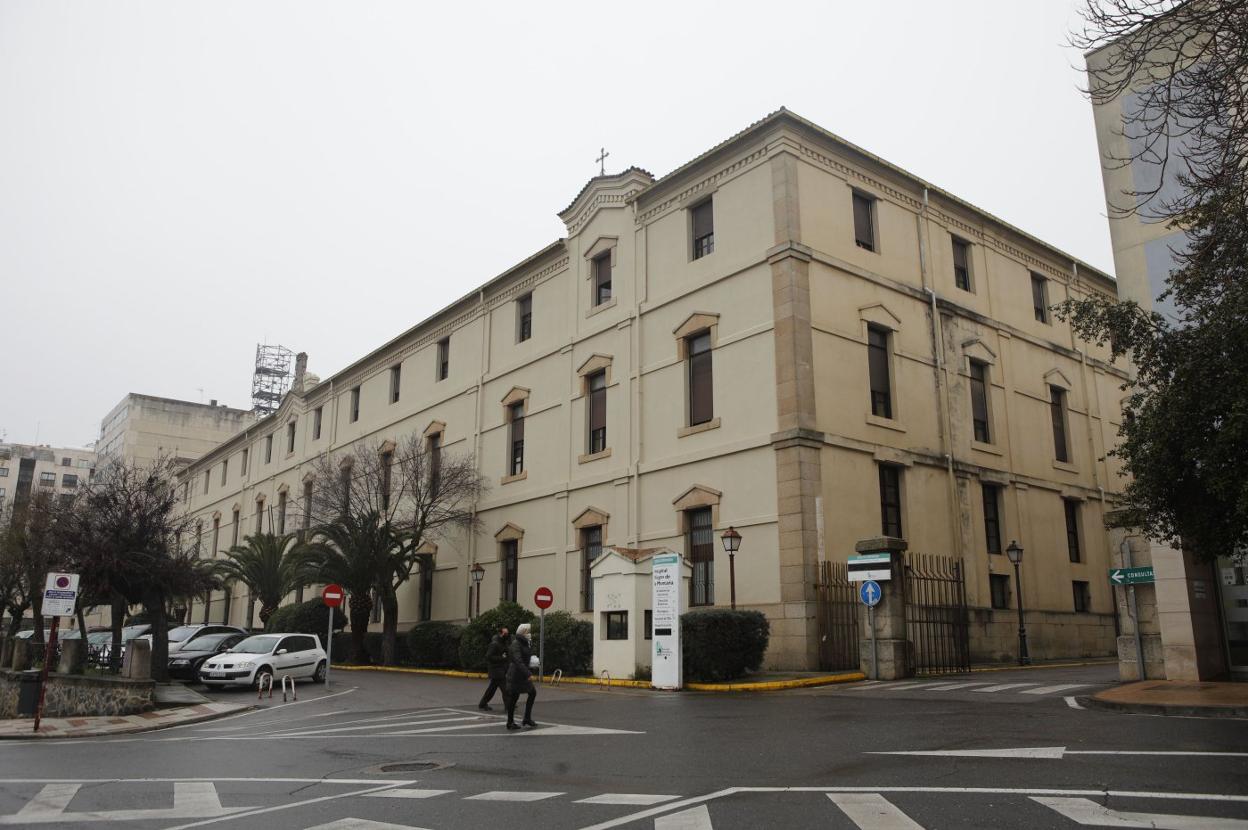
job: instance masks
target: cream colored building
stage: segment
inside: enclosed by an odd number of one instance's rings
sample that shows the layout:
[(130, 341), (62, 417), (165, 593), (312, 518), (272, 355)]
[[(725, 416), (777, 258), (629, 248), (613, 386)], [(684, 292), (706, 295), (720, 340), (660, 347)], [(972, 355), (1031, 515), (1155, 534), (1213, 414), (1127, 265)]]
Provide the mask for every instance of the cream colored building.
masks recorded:
[[(1221, 677), (1229, 673), (1248, 679), (1248, 566), (1223, 557), (1216, 563), (1200, 562), (1190, 553), (1148, 540), (1125, 526), (1113, 532), (1114, 565), (1153, 566), (1156, 583), (1136, 587), (1146, 677), (1191, 680)], [(1159, 189), (1157, 198), (1164, 201), (1180, 194), (1181, 159), (1173, 156), (1165, 168), (1138, 156), (1143, 145), (1125, 136), (1124, 117), (1138, 109), (1143, 81), (1110, 102), (1094, 105), (1094, 117), (1120, 298), (1175, 319), (1172, 302), (1160, 298), (1175, 263), (1173, 251), (1184, 249), (1185, 232), (1155, 218), (1153, 210), (1127, 211), (1133, 203), (1129, 194)], [(1135, 624), (1128, 610), (1129, 589), (1118, 590), (1125, 630), (1119, 646), (1123, 679), (1140, 678), (1136, 657)], [(1112, 43), (1085, 56), (1093, 86), (1107, 72), (1115, 47)], [(1173, 141), (1174, 153), (1179, 154), (1184, 143), (1180, 136)]]
[(0, 517), (6, 517), (15, 503), (28, 501), (35, 493), (44, 492), (57, 496), (71, 496), (92, 479), (95, 473), (97, 455), (93, 449), (52, 447), (47, 445), (31, 445), (12, 443), (0, 443)]
[[(821, 558), (845, 560), (858, 540), (885, 534), (905, 537), (911, 550), (959, 557), (966, 567), (975, 659), (1010, 659), (1016, 654), (1015, 586), (1003, 549), (1014, 538), (1026, 548), (1023, 587), (1033, 658), (1111, 654), (1115, 643), (1114, 605), (1105, 577), (1111, 554), (1101, 521), (1117, 472), (1104, 455), (1115, 437), (1121, 375), (1102, 350), (1079, 343), (1048, 307), (1070, 296), (1115, 295), (1112, 278), (783, 109), (657, 180), (639, 168), (593, 178), (560, 215), (568, 234), (319, 384), (298, 383), (274, 415), (250, 426), (188, 466), (184, 487), (206, 551), (219, 551), (256, 528), (296, 527), (311, 459), (361, 441), (436, 434), (446, 452), (472, 452), (491, 489), (478, 506), (484, 532), (438, 540), (432, 581), (411, 580), (400, 599), (403, 628), (423, 618), (461, 620), (469, 614), (470, 566), (483, 564), (482, 608), (509, 594), (528, 606), (538, 585), (553, 588), (556, 606), (583, 614), (587, 555), (606, 545), (678, 549), (694, 560), (692, 600), (728, 605), (728, 566), (718, 535), (731, 524), (744, 536), (736, 564), (738, 604), (766, 612), (773, 628), (768, 666), (806, 670), (817, 665), (815, 574)], [(228, 603), (229, 620), (243, 621), (244, 588)], [(212, 620), (228, 610), (219, 595), (207, 611)], [(512, 452), (521, 426), (522, 453)]]
[(198, 458), (255, 421), (255, 413), (216, 404), (215, 400), (205, 404), (134, 393), (129, 393), (101, 421), (100, 437), (97, 443), (101, 464), (107, 464), (112, 458), (123, 458), (129, 461), (147, 464), (161, 457), (171, 457), (179, 466)]

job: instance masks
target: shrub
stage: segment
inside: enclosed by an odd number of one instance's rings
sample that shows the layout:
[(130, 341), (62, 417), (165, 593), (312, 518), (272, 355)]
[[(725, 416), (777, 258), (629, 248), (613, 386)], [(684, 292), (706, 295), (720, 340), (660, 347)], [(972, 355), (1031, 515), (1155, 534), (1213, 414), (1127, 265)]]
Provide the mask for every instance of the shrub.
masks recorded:
[(699, 682), (718, 682), (738, 678), (760, 667), (769, 642), (769, 623), (761, 612), (754, 611), (719, 609), (704, 609), (682, 614), (681, 627), (684, 677), (688, 680)]
[[(590, 622), (578, 619), (568, 612), (562, 610), (545, 614), (545, 649), (543, 669), (548, 674), (559, 668), (566, 675), (588, 674), (592, 672), (593, 645), (593, 626)], [(534, 649), (536, 654), (540, 627), (535, 623), (533, 627)]]
[[(365, 635), (365, 647), (369, 657), (368, 664), (375, 665), (382, 665), (382, 646), (383, 634), (379, 631), (368, 631)], [(351, 634), (347, 631), (340, 631), (334, 634), (333, 645), (334, 662), (346, 664), (351, 653)], [(407, 638), (400, 633), (396, 638), (395, 647), (395, 665), (411, 665)]]
[(506, 625), (513, 634), (518, 625), (526, 622), (532, 624), (536, 623), (536, 616), (515, 602), (502, 602), (498, 606), (483, 613), (463, 628), (459, 645), (459, 663), (462, 668), (473, 671), (482, 671), (486, 670), (485, 653), (490, 640), (500, 626)]
[(408, 631), (406, 636), (408, 652), (411, 665), (434, 668), (456, 668), (460, 665), (459, 650), (462, 627), (449, 622), (431, 621), (417, 624)]
[[(314, 634), (324, 643), (330, 610), (319, 597), (299, 603), (279, 607), (269, 618), (265, 627), (265, 632)], [(341, 630), (346, 626), (347, 620), (341, 609), (334, 609), (334, 630)]]

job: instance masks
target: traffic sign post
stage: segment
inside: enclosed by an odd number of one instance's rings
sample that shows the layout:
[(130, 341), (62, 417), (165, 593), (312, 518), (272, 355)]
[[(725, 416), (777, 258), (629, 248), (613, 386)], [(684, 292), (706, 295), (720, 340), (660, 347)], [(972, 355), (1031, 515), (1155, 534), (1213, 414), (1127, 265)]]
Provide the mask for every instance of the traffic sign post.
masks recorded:
[(544, 674), (544, 624), (545, 612), (553, 603), (553, 590), (543, 586), (538, 588), (534, 595), (534, 601), (539, 609), (539, 652), (538, 659), (539, 683), (543, 682)]
[(892, 555), (888, 552), (876, 552), (848, 557), (848, 580), (853, 581), (891, 581)]
[(329, 610), (328, 617), (326, 645), (326, 668), (324, 682), (327, 689), (329, 685), (329, 678), (332, 661), (332, 647), (333, 625), (335, 610), (344, 602), (345, 592), (341, 586), (331, 583), (322, 590), (322, 600)]
[(860, 600), (867, 608), (871, 643), (872, 661), (871, 679), (878, 680), (878, 656), (874, 610), (882, 598), (882, 588), (876, 580), (867, 580), (861, 583), (859, 591)]
[[(79, 574), (52, 572), (47, 574), (43, 596), (42, 616), (52, 618), (45, 649), (45, 656), (40, 675), (40, 686), (34, 721), (34, 733), (38, 732), (43, 712), (48, 675), (53, 655), (55, 651), (60, 617), (74, 615), (78, 591)], [(86, 631), (80, 633), (85, 644)]]
[(1152, 566), (1136, 567), (1113, 568), (1109, 570), (1109, 578), (1112, 584), (1120, 585), (1146, 584), (1155, 582), (1154, 570)]

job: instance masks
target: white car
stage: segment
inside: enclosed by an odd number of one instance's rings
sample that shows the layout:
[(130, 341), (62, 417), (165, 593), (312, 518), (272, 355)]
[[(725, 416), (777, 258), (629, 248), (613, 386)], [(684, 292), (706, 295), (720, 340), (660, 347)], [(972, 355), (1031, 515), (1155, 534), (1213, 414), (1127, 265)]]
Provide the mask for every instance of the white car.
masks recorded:
[(324, 681), (327, 664), (327, 657), (317, 636), (305, 634), (266, 633), (250, 636), (238, 643), (226, 652), (214, 656), (205, 661), (199, 672), (199, 681), (209, 686), (258, 685), (265, 674), (271, 676), (277, 685), (285, 675), (295, 679), (307, 678), (317, 681)]

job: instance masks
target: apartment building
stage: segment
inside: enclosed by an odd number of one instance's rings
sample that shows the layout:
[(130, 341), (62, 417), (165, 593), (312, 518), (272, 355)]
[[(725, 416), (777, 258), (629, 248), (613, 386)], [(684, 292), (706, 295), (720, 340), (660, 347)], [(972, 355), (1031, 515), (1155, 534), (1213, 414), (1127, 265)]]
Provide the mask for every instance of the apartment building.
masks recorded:
[[(252, 531), (298, 529), (312, 460), (358, 443), (421, 435), (448, 453), (471, 453), (491, 487), (478, 505), (483, 531), (436, 540), (434, 566), (402, 588), (401, 624), (468, 617), (473, 564), (483, 565), (482, 608), (508, 597), (529, 605), (538, 585), (553, 588), (556, 607), (592, 617), (587, 568), (607, 545), (680, 549), (693, 564), (690, 605), (728, 605), (728, 566), (718, 536), (731, 524), (744, 537), (736, 561), (737, 605), (764, 611), (773, 626), (767, 666), (804, 670), (817, 667), (816, 572), (822, 558), (845, 560), (858, 540), (883, 535), (905, 538), (911, 550), (955, 556), (965, 567), (974, 657), (997, 660), (1015, 654), (1017, 591), (1004, 550), (1012, 539), (1027, 548), (1022, 581), (1033, 658), (1114, 653), (1115, 609), (1105, 576), (1110, 554), (1102, 515), (1120, 479), (1106, 453), (1116, 434), (1122, 374), (1099, 348), (1079, 342), (1051, 310), (1066, 297), (1116, 294), (1111, 277), (785, 110), (777, 111), (660, 179), (637, 167), (591, 179), (560, 214), (568, 234), (321, 382), (297, 383), (275, 414), (243, 430), (188, 466), (181, 485), (205, 555), (215, 555)], [(245, 588), (194, 608), (192, 618), (245, 622)]]
[(190, 463), (256, 420), (254, 412), (219, 405), (215, 399), (206, 404), (133, 393), (128, 393), (102, 420), (97, 447), (102, 465), (116, 458), (148, 465), (159, 457), (170, 457), (180, 464)]
[(52, 447), (47, 445), (32, 445), (16, 443), (0, 443), (0, 518), (6, 517), (14, 506), (27, 501), (36, 493), (47, 493), (57, 497), (70, 496), (94, 477), (96, 465), (96, 454), (93, 449)]

